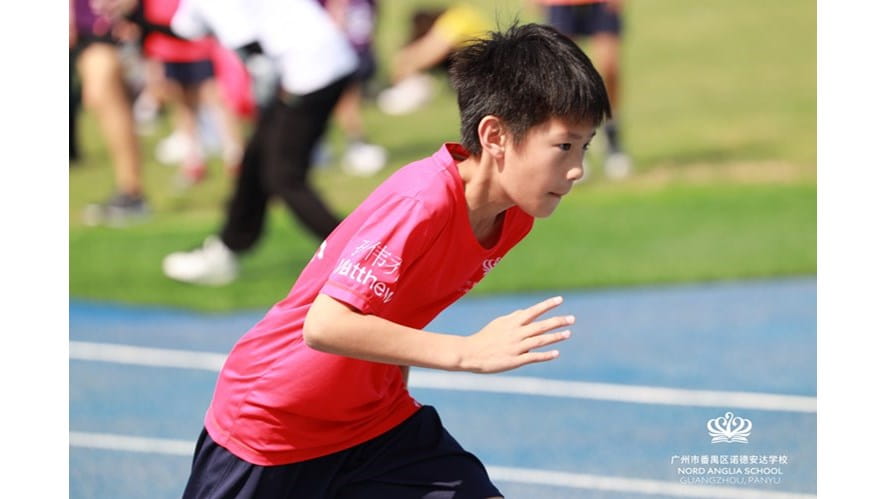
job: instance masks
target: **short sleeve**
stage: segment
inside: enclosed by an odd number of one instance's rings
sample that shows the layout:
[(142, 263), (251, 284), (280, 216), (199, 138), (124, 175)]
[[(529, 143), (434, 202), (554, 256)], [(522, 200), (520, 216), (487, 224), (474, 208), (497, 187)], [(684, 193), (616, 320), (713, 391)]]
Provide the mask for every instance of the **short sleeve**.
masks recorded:
[(320, 292), (347, 304), (362, 312), (383, 316), (385, 311), (397, 297), (398, 285), (405, 273), (410, 271), (414, 262), (422, 255), (433, 237), (434, 224), (430, 214), (420, 200), (391, 194), (386, 200), (376, 206), (344, 246), (334, 268)]
[(196, 39), (209, 35), (210, 31), (203, 18), (201, 17), (196, 4), (196, 0), (182, 0), (172, 17), (170, 24), (171, 29), (180, 36), (187, 39)]
[(172, 20), (171, 25), (172, 30), (181, 37), (188, 39), (197, 39), (211, 34), (226, 48), (234, 50), (258, 40), (254, 9), (247, 0), (181, 0)]

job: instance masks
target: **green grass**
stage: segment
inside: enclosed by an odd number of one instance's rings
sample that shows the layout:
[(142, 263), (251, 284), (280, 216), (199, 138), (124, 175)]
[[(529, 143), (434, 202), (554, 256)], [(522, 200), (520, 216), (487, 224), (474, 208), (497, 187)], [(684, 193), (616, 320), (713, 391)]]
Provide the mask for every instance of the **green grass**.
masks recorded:
[[(590, 181), (579, 185), (550, 219), (538, 221), (536, 228), (474, 292), (481, 293), (568, 289), (806, 274), (816, 272), (816, 110), (815, 3), (811, 0), (764, 1), (630, 0), (628, 4), (624, 65), (625, 139), (639, 172), (626, 183), (607, 182), (594, 172)], [(214, 311), (267, 307), (286, 293), (317, 245), (279, 205), (274, 206), (262, 244), (243, 261), (242, 279), (223, 288), (200, 288), (167, 281), (160, 273), (160, 261), (165, 253), (193, 246), (219, 227), (230, 184), (215, 162), (209, 180), (184, 195), (170, 189), (174, 170), (152, 162), (152, 150), (165, 129), (144, 141), (146, 183), (154, 214), (148, 223), (124, 229), (88, 228), (80, 222), (84, 205), (105, 197), (113, 189), (108, 161), (91, 115), (83, 116), (81, 138), (85, 160), (70, 171), (70, 294), (77, 298), (166, 305)], [(439, 94), (429, 107), (406, 117), (388, 117), (367, 105), (365, 119), (371, 139), (388, 147), (391, 158), (387, 170), (370, 179), (350, 178), (335, 167), (317, 171), (314, 179), (337, 211), (345, 215), (399, 165), (430, 154), (445, 140), (458, 139), (458, 114), (452, 93), (441, 78)], [(389, 55), (400, 42), (410, 6), (429, 2), (411, 1), (384, 4), (377, 44), (384, 69)], [(482, 3), (489, 13), (508, 23), (522, 0)], [(339, 130), (331, 129), (332, 146), (340, 144)], [(523, 13), (523, 20), (536, 20), (535, 15)]]
[(816, 195), (813, 186), (724, 186), (674, 187), (651, 193), (584, 193), (575, 197), (558, 210), (557, 216), (539, 222), (525, 242), (516, 248), (478, 289), (485, 292), (551, 288), (549, 283), (558, 282), (557, 289), (722, 279), (807, 273), (815, 267), (815, 221), (807, 215), (815, 209)]

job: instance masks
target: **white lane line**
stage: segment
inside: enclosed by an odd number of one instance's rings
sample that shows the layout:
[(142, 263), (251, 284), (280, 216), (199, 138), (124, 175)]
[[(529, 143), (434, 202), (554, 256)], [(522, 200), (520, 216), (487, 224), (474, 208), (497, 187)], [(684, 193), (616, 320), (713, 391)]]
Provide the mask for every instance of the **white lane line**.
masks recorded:
[(800, 493), (780, 492), (749, 488), (727, 487), (700, 485), (688, 485), (666, 481), (574, 473), (533, 469), (487, 466), (487, 470), (494, 481), (510, 482), (593, 490), (600, 490), (657, 495), (665, 495), (677, 497), (722, 498), (808, 499), (816, 496)]
[(71, 359), (159, 367), (205, 370), (217, 372), (221, 369), (227, 356), (223, 354), (183, 350), (161, 349), (118, 344), (95, 343), (72, 341), (69, 344), (69, 355)]
[(744, 392), (697, 390), (631, 385), (557, 380), (519, 376), (496, 376), (480, 377), (468, 374), (416, 372), (410, 374), (410, 387), (503, 393), (589, 399), (648, 404), (750, 409), (761, 410), (816, 413), (816, 397)]
[(192, 456), (194, 452), (196, 441), (138, 437), (123, 435), (99, 433), (69, 432), (69, 446), (76, 447), (147, 453), (184, 456)]
[[(417, 371), (410, 374), (410, 388), (452, 390), (494, 393), (503, 393), (649, 404), (706, 407), (811, 413), (816, 413), (816, 397), (748, 392), (697, 390), (631, 385), (556, 380), (521, 376), (483, 376), (461, 373)], [(127, 345), (70, 341), (70, 359), (150, 366), (205, 370), (217, 372), (223, 365), (226, 355), (216, 353), (139, 347)]]
[[(816, 497), (813, 495), (794, 493), (787, 493), (747, 488), (687, 485), (665, 481), (585, 474), (544, 470), (494, 466), (487, 466), (487, 470), (494, 481), (594, 490), (600, 490), (683, 497), (722, 498), (806, 499)], [(151, 438), (99, 433), (70, 432), (70, 446), (74, 447), (192, 457), (195, 445), (195, 441)]]

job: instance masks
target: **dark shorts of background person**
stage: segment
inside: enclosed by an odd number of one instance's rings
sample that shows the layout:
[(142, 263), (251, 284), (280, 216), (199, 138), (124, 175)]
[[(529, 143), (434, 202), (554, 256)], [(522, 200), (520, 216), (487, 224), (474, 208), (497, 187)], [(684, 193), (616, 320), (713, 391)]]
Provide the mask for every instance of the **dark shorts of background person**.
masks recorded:
[(370, 46), (362, 49), (355, 49), (358, 57), (358, 65), (355, 73), (354, 74), (354, 80), (358, 82), (362, 85), (368, 84), (377, 71), (377, 64), (376, 59)]
[(204, 429), (197, 443), (190, 478), (182, 499), (261, 498), (276, 499), (294, 498), (305, 499), (337, 498), (342, 499), (412, 499), (421, 498), (448, 499), (475, 499), (502, 496), (490, 480), (482, 463), (472, 454), (464, 450), (444, 428), (435, 409), (424, 405), (415, 414), (393, 429), (367, 442), (333, 454), (294, 464), (264, 467), (251, 464), (238, 458), (214, 442)]
[(207, 59), (189, 62), (164, 62), (164, 72), (166, 77), (183, 85), (197, 85), (214, 77), (214, 67), (212, 61)]
[(550, 6), (548, 12), (549, 24), (565, 35), (573, 37), (580, 36), (593, 36), (599, 34), (611, 34), (620, 37), (622, 30), (621, 16), (617, 12), (611, 11), (605, 1), (590, 4)]

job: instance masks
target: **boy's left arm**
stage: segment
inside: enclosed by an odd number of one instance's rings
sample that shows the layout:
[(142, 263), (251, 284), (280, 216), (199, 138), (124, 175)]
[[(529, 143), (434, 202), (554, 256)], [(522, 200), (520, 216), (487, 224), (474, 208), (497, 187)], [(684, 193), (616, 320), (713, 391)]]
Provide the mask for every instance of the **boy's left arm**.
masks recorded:
[(559, 356), (557, 351), (534, 351), (567, 339), (571, 332), (553, 330), (574, 324), (574, 316), (559, 316), (543, 319), (538, 318), (562, 303), (562, 297), (552, 298), (493, 320), (478, 332), (468, 336), (432, 332), (405, 326), (375, 315), (362, 313), (335, 298), (321, 293), (310, 307), (303, 326), (303, 339), (309, 347), (319, 351), (375, 362), (404, 366), (417, 366), (426, 368), (483, 373), (503, 372), (532, 363), (550, 361)]

